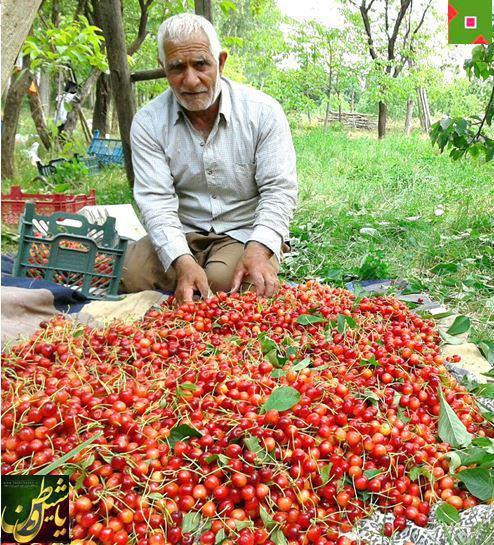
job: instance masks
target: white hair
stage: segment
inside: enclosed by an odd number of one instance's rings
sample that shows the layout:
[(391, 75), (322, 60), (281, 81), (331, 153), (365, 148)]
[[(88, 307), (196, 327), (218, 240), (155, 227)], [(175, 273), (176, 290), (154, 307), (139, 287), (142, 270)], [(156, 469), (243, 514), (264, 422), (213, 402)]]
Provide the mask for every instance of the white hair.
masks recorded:
[(158, 54), (160, 61), (165, 65), (164, 43), (170, 41), (179, 42), (193, 38), (202, 32), (208, 38), (212, 55), (217, 63), (219, 63), (219, 55), (221, 51), (221, 45), (216, 31), (212, 24), (204, 17), (191, 13), (182, 13), (173, 16), (164, 21), (159, 28), (157, 36)]

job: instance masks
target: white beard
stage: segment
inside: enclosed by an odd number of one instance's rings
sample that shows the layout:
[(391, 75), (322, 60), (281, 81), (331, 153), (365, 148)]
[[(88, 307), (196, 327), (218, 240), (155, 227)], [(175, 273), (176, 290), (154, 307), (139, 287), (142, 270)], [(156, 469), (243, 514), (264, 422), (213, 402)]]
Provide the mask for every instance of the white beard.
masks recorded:
[(213, 94), (209, 97), (198, 99), (192, 99), (190, 102), (180, 97), (173, 91), (178, 103), (185, 109), (189, 111), (201, 111), (206, 110), (214, 104), (218, 97), (221, 91), (221, 79), (220, 75), (218, 75), (214, 89)]

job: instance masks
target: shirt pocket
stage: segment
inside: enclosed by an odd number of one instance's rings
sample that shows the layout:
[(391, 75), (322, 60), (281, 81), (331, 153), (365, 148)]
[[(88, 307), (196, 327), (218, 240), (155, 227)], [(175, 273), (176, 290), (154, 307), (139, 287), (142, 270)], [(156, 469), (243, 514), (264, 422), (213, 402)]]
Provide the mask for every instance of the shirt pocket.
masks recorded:
[(258, 190), (255, 177), (256, 175), (256, 163), (252, 162), (242, 163), (233, 163), (234, 179), (235, 177), (233, 189), (236, 196), (240, 199), (252, 198), (258, 194)]

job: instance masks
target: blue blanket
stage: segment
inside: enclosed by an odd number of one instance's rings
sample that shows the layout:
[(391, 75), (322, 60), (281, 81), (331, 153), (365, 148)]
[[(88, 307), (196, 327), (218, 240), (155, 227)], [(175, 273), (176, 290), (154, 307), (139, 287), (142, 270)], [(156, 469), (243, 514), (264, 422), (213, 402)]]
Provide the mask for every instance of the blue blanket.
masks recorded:
[(1, 257), (2, 286), (9, 287), (13, 287), (31, 289), (45, 289), (51, 292), (54, 300), (53, 303), (57, 311), (67, 313), (75, 313), (80, 311), (90, 300), (75, 290), (43, 280), (35, 280), (23, 277), (16, 277), (12, 276), (14, 259), (11, 256), (7, 255)]

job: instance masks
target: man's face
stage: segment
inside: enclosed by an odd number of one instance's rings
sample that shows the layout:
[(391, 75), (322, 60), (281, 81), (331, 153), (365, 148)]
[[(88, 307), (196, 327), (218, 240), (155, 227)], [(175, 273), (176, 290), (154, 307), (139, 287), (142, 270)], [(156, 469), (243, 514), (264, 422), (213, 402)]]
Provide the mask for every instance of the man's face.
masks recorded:
[(181, 106), (190, 111), (200, 111), (207, 110), (216, 100), (220, 91), (220, 77), (226, 57), (226, 53), (220, 53), (219, 65), (212, 56), (208, 39), (205, 35), (199, 35), (189, 40), (177, 42), (165, 42), (164, 49), (166, 62), (164, 67), (168, 81), (173, 92)]

